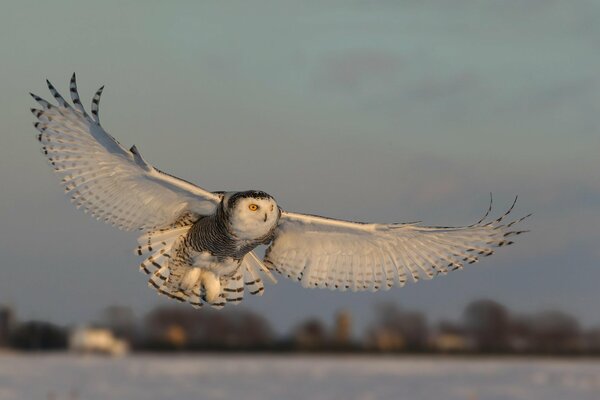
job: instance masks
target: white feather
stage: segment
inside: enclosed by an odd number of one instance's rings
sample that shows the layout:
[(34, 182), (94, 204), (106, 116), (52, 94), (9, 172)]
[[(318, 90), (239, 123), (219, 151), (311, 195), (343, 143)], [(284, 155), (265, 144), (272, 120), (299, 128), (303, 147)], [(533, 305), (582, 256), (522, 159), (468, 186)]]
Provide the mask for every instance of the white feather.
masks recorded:
[(515, 205), (509, 211), (496, 220), (489, 223), (481, 221), (474, 225), (463, 227), (428, 227), (411, 224), (367, 224), (337, 220), (316, 216), (283, 212), (273, 240), (265, 255), (264, 263), (278, 272), (292, 279), (301, 281), (304, 287), (324, 287), (341, 290), (351, 289), (355, 291), (387, 289), (394, 285), (404, 286), (408, 271), (414, 281), (424, 278), (429, 279), (439, 274), (444, 274), (453, 269), (463, 268), (464, 263), (476, 263), (480, 257), (493, 254), (493, 248), (513, 243), (506, 238), (526, 232), (512, 229), (513, 225), (525, 218), (506, 224), (501, 223)]
[(45, 153), (57, 172), (63, 175), (63, 183), (75, 204), (100, 219), (126, 230), (136, 229), (149, 230), (168, 225), (183, 213), (192, 212), (201, 215), (212, 214), (220, 200), (220, 196), (177, 178), (161, 172), (145, 162), (135, 148), (130, 151), (123, 147), (99, 125), (98, 121), (91, 118), (85, 111), (79, 100), (75, 79), (71, 81), (71, 94), (75, 104), (71, 108), (49, 82), (49, 88), (59, 104), (55, 106), (37, 96), (32, 95), (42, 106), (43, 110), (32, 110), (40, 122), (35, 124), (40, 133), (37, 137), (43, 145)]

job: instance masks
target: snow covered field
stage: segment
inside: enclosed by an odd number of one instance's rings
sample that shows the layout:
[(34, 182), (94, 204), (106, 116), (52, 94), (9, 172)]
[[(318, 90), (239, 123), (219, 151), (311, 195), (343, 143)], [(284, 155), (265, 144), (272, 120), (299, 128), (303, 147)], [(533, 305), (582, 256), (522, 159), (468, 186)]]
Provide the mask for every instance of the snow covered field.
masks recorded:
[(508, 399), (549, 400), (577, 399), (582, 400), (600, 400), (600, 361), (596, 360), (518, 359), (481, 359), (339, 356), (318, 357), (306, 356), (207, 355), (184, 356), (158, 355), (136, 356), (118, 359), (64, 355), (12, 355), (0, 355), (0, 400), (17, 399), (89, 400), (240, 399), (249, 400), (294, 399), (359, 399), (366, 400), (383, 399), (504, 400)]

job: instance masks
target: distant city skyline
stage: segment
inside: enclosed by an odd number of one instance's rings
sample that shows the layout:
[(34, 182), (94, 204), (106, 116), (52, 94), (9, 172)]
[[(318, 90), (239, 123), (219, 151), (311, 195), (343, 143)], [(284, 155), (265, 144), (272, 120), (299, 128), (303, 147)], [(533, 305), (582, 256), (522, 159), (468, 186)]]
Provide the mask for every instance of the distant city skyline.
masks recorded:
[(127, 147), (135, 143), (147, 159), (156, 166), (212, 190), (258, 188), (273, 194), (284, 209), (366, 221), (422, 221), (434, 225), (464, 225), (478, 220), (487, 206), (489, 191), (494, 193), (495, 215), (503, 212), (518, 193), (517, 214), (535, 213), (526, 226), (533, 231), (509, 250), (448, 276), (379, 293), (340, 293), (304, 289), (280, 276), (278, 285), (267, 285), (264, 297), (245, 299), (244, 306), (270, 320), (278, 331), (286, 331), (294, 321), (313, 315), (327, 320), (340, 308), (352, 309), (358, 328), (369, 324), (373, 304), (391, 301), (437, 318), (456, 318), (470, 299), (487, 296), (521, 312), (555, 307), (578, 316), (586, 327), (600, 324), (597, 311), (600, 256), (598, 246), (600, 219), (600, 120), (600, 6), (594, 2), (452, 2), (435, 0), (427, 2), (333, 2), (319, 3), (267, 2), (188, 3), (108, 2), (89, 4), (60, 1), (46, 4), (8, 1), (0, 17), (0, 44), (4, 62), (0, 75), (1, 183), (0, 220), (0, 303), (13, 304), (25, 318), (44, 318), (67, 324), (98, 313), (111, 303), (129, 306), (139, 315), (167, 301), (148, 289), (132, 252), (137, 234), (116, 231), (73, 209), (35, 144), (28, 92), (43, 92), (46, 77), (64, 92), (71, 72), (77, 71), (83, 104), (89, 104), (94, 89), (105, 83), (101, 112), (104, 127)]

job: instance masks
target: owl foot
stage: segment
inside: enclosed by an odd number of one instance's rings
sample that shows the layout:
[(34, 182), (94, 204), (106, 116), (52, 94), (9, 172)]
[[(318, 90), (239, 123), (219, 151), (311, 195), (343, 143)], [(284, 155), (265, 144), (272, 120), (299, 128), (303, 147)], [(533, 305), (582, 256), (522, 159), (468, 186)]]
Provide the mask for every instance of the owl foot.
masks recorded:
[(179, 289), (183, 292), (191, 292), (195, 286), (200, 286), (204, 288), (204, 294), (203, 299), (209, 303), (216, 303), (219, 298), (221, 291), (221, 286), (219, 278), (212, 272), (196, 267), (188, 270), (183, 277), (179, 285)]
[(204, 270), (202, 270), (200, 277), (200, 281), (202, 286), (204, 287), (206, 300), (210, 303), (215, 303), (218, 301), (221, 290), (221, 286), (219, 278), (212, 272)]

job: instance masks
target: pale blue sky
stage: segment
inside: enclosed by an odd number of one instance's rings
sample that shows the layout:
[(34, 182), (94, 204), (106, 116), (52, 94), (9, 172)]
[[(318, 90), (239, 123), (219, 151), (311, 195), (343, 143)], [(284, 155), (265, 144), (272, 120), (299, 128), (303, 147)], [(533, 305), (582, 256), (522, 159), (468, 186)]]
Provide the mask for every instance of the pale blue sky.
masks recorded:
[(28, 91), (48, 97), (43, 79), (48, 78), (64, 92), (70, 73), (77, 71), (82, 97), (89, 100), (96, 87), (106, 84), (100, 111), (104, 126), (125, 145), (135, 144), (151, 163), (212, 190), (261, 189), (273, 194), (285, 209), (367, 221), (423, 220), (427, 224), (469, 224), (485, 210), (489, 191), (494, 192), (498, 213), (519, 193), (518, 214), (535, 213), (528, 225), (533, 231), (514, 246), (470, 269), (433, 280), (378, 294), (355, 294), (308, 290), (281, 279), (278, 286), (269, 286), (264, 297), (247, 299), (244, 306), (265, 314), (282, 331), (300, 318), (313, 314), (327, 319), (339, 308), (353, 309), (360, 326), (369, 320), (372, 304), (389, 300), (424, 311), (435, 318), (455, 318), (470, 299), (487, 295), (523, 312), (555, 306), (578, 315), (588, 324), (600, 324), (598, 305), (600, 194), (600, 4), (594, 1), (428, 1), (422, 1), (122, 2), (4, 2), (0, 16), (0, 134), (0, 182), (2, 190), (0, 206), (0, 302), (13, 304), (24, 318), (45, 318), (67, 323), (96, 316), (103, 307), (114, 303), (132, 306), (139, 315), (164, 301), (148, 289), (131, 251), (137, 234), (120, 232), (92, 220), (70, 205), (35, 144)]

